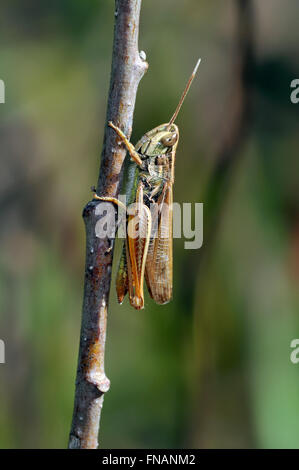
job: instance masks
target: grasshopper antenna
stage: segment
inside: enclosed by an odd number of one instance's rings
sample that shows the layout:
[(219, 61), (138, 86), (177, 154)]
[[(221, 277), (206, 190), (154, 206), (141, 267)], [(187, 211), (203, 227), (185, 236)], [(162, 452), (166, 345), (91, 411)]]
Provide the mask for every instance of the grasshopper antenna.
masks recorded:
[(201, 58), (199, 58), (193, 71), (182, 94), (182, 95), (175, 111), (169, 122), (169, 126), (174, 123), (175, 119), (176, 119), (179, 112), (186, 96), (189, 90), (193, 80), (196, 74), (198, 68), (201, 61)]

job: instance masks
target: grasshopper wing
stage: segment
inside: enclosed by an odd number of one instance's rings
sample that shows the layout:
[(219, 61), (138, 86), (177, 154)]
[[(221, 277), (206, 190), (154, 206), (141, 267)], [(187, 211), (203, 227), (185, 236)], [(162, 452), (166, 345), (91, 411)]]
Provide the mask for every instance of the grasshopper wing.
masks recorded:
[(158, 199), (154, 209), (153, 222), (157, 224), (157, 231), (150, 240), (145, 270), (145, 277), (148, 289), (151, 296), (157, 304), (164, 304), (170, 301), (172, 297), (172, 266), (173, 262), (172, 251), (172, 214), (173, 210), (172, 205), (172, 183), (168, 181), (165, 185), (161, 194)]

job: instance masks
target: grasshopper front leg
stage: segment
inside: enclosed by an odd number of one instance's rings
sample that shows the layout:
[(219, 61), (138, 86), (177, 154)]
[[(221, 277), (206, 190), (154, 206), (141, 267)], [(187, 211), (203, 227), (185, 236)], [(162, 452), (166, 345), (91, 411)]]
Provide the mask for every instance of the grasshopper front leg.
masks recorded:
[(136, 151), (134, 146), (129, 141), (123, 132), (116, 126), (110, 121), (109, 120), (108, 124), (117, 134), (121, 139), (130, 155), (132, 159), (137, 165), (142, 166), (143, 163), (137, 151)]

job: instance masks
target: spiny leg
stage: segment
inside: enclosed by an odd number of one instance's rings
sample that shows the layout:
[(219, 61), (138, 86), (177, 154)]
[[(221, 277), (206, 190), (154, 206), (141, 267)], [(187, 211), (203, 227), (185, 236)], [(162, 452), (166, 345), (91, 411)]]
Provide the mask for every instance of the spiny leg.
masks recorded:
[(133, 144), (131, 144), (123, 132), (116, 126), (110, 121), (109, 120), (108, 124), (117, 134), (119, 136), (126, 147), (131, 157), (135, 162), (137, 164), (141, 167), (143, 163), (140, 157)]
[(136, 201), (134, 210), (129, 212), (128, 221), (128, 225), (126, 245), (127, 251), (128, 284), (130, 301), (131, 305), (138, 310), (144, 308), (144, 290), (143, 288), (145, 267), (150, 239), (151, 227), (151, 214), (149, 208), (143, 203), (143, 185), (140, 181), (136, 194)]

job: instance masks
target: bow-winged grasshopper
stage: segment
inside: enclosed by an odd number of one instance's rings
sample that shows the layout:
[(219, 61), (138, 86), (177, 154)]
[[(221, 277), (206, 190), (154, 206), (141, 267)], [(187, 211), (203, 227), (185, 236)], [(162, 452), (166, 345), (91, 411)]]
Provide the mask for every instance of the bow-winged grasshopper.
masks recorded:
[[(175, 111), (169, 122), (158, 126), (145, 134), (134, 147), (119, 128), (111, 122), (107, 123), (118, 135), (125, 146), (131, 158), (128, 176), (129, 196), (129, 205), (126, 209), (126, 222), (127, 232), (120, 261), (116, 282), (116, 292), (120, 304), (128, 291), (130, 303), (135, 309), (142, 309), (144, 305), (144, 295), (143, 291), (144, 277), (151, 297), (160, 305), (169, 302), (172, 297), (172, 210), (175, 159), (179, 136), (179, 128), (174, 122), (197, 71), (201, 59), (199, 59), (189, 79)], [(95, 194), (94, 198), (115, 203), (119, 206), (123, 206), (117, 199), (103, 196), (99, 196)]]

